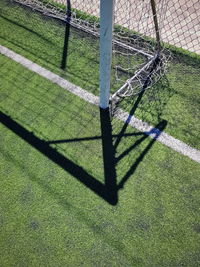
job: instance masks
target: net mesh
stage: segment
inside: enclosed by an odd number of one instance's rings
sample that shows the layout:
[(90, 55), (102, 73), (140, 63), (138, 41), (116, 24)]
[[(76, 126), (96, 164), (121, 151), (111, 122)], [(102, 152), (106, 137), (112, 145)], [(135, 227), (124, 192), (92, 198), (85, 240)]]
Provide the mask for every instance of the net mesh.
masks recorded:
[[(116, 39), (123, 43), (127, 44), (127, 48), (122, 51), (119, 49), (114, 41), (114, 57), (119, 54), (123, 54), (125, 58), (124, 62), (119, 60), (116, 65), (116, 80), (118, 81), (126, 74), (127, 78), (126, 82), (121, 87), (112, 97), (113, 99), (117, 96), (122, 97), (130, 96), (134, 94), (137, 94), (151, 85), (157, 80), (158, 80), (162, 72), (166, 58), (158, 46), (160, 46), (161, 38), (161, 26), (163, 23), (165, 11), (164, 9), (165, 5), (165, 1), (160, 1), (157, 3), (155, 13), (152, 12), (152, 6), (150, 1), (135, 1), (133, 5), (133, 1), (116, 1), (115, 20), (115, 25), (120, 25), (118, 32), (115, 28), (114, 34)], [(156, 29), (155, 26), (154, 19), (156, 19), (158, 24)], [(156, 41), (156, 31), (158, 35), (158, 39)]]
[[(174, 164), (173, 157), (169, 156), (167, 163), (156, 153), (152, 157), (154, 141), (147, 137), (146, 133), (129, 127), (127, 123), (119, 121), (116, 117), (112, 117), (110, 136), (106, 136), (109, 127), (104, 127), (104, 133), (101, 128), (99, 109), (51, 83), (20, 66), (5, 57), (1, 56), (1, 77), (2, 81), (0, 102), (2, 111), (24, 128), (22, 129), (23, 136), (36, 136), (38, 146), (43, 145), (42, 154), (48, 153), (52, 160), (61, 159), (61, 167), (68, 172), (77, 169), (76, 178), (86, 185), (91, 188), (87, 181), (93, 177), (92, 190), (113, 204), (109, 190), (114, 182), (113, 190), (117, 192), (122, 188), (128, 180), (133, 186), (135, 179), (131, 179), (136, 169), (140, 172), (136, 180), (143, 180), (144, 174), (148, 172), (149, 166), (158, 171), (160, 164), (166, 164), (164, 168), (170, 168)], [(0, 13), (3, 22), (0, 27), (1, 35), (1, 44), (33, 61), (92, 93), (98, 95), (98, 83), (99, 49), (98, 38), (88, 38), (88, 35), (97, 36), (99, 31), (98, 9), (94, 5), (99, 1), (74, 1), (71, 5), (71, 16), (66, 17), (66, 10), (49, 2), (30, 1), (23, 1), (23, 5), (11, 5), (17, 1), (0, 0)], [(185, 107), (193, 108), (194, 114), (198, 114), (198, 104), (196, 90), (198, 88), (199, 64), (194, 68), (194, 58), (186, 61), (182, 56), (173, 59), (174, 72), (169, 72), (157, 83), (150, 90), (144, 91), (135, 98), (128, 97), (120, 103), (120, 107), (131, 115), (127, 118), (127, 122), (132, 115), (148, 122), (158, 128), (162, 125), (163, 118), (167, 118), (170, 129), (175, 129), (172, 133), (180, 139), (176, 133), (182, 133), (186, 140), (195, 139), (198, 133), (198, 116), (194, 116), (188, 131), (188, 121), (177, 116), (183, 111), (175, 106), (174, 98), (180, 97), (185, 111)], [(142, 37), (135, 32), (135, 36), (125, 29), (117, 26), (121, 23), (116, 21), (120, 17), (115, 15), (115, 37), (113, 62), (112, 93), (117, 91), (133, 73), (132, 69), (127, 73), (123, 70), (132, 64), (133, 59), (137, 58), (137, 66), (143, 66), (144, 62), (152, 59), (155, 51), (152, 40), (153, 36), (146, 38), (144, 32)], [(60, 62), (62, 55), (65, 32), (65, 24), (66, 18), (70, 19), (71, 26), (74, 22), (77, 26), (70, 29), (74, 33), (70, 35), (67, 66), (66, 71), (60, 70)], [(29, 148), (25, 149), (20, 147), (17, 151), (17, 156), (21, 156), (24, 165), (37, 165), (40, 172), (40, 161), (34, 161)], [(52, 182), (51, 178), (56, 177), (54, 165), (50, 168), (50, 164), (46, 166), (46, 176), (42, 174), (45, 184)], [(122, 44), (118, 45), (117, 41), (123, 40), (123, 44), (134, 47), (127, 36), (131, 37), (133, 42), (137, 38), (137, 43), (142, 48), (143, 54), (135, 50), (133, 52)], [(10, 152), (16, 157), (16, 153), (13, 147), (13, 139), (8, 138), (5, 131), (3, 145), (5, 150), (9, 147)], [(188, 42), (185, 48), (197, 51), (200, 44), (196, 31), (195, 43)], [(164, 27), (169, 16), (165, 13), (166, 17), (160, 27), (162, 39), (165, 37), (166, 32)], [(127, 19), (128, 14), (124, 15), (128, 6), (127, 1), (121, 14)], [(107, 149), (107, 153), (103, 158), (102, 141)], [(87, 2), (94, 12), (87, 16), (88, 11)], [(193, 90), (188, 90), (188, 84), (194, 82)], [(108, 179), (110, 175), (115, 181), (109, 184)], [(183, 88), (187, 88), (188, 95), (184, 96)], [(171, 24), (170, 28), (177, 29), (178, 25)], [(31, 2), (34, 4), (29, 8), (24, 8), (25, 4), (29, 6)], [(89, 175), (81, 176), (86, 169)], [(114, 151), (110, 158), (110, 146)], [(82, 7), (82, 13), (78, 7), (78, 2)], [(63, 18), (62, 21), (49, 17)], [(195, 7), (199, 6), (197, 2), (193, 1)], [(176, 39), (177, 46), (181, 46), (177, 38)], [(125, 28), (132, 27), (129, 19), (129, 24)], [(40, 158), (45, 164), (45, 157)], [(144, 56), (144, 50), (149, 54)], [(197, 76), (191, 76), (193, 71)], [(169, 6), (168, 12), (173, 9)], [(166, 50), (161, 55), (165, 56)], [(69, 161), (74, 163), (69, 166)], [(100, 191), (95, 191), (98, 186)], [(42, 12), (36, 12), (41, 8)], [(193, 34), (188, 30), (187, 34)], [(173, 85), (177, 83), (177, 88)], [(91, 191), (86, 190), (86, 194)], [(119, 66), (124, 69), (120, 70)], [(78, 28), (82, 30), (74, 30)]]
[[(113, 50), (113, 57), (112, 68), (113, 76), (111, 84), (111, 106), (113, 110), (118, 102), (125, 97), (137, 94), (143, 90), (153, 85), (161, 77), (164, 72), (164, 66), (170, 56), (163, 47), (161, 54), (159, 50), (159, 61), (158, 58), (158, 39), (156, 42), (156, 31), (154, 21), (155, 15), (159, 23), (157, 30), (160, 34), (166, 12), (166, 5), (165, 0), (159, 1), (156, 5), (156, 14), (152, 13), (151, 1), (127, 1), (119, 0), (115, 2), (114, 19)], [(60, 0), (13, 0), (41, 12), (47, 16), (53, 17), (63, 21), (67, 21), (70, 25), (94, 36), (99, 37), (100, 19), (100, 1), (93, 0), (87, 1), (82, 1), (78, 0), (73, 2)]]

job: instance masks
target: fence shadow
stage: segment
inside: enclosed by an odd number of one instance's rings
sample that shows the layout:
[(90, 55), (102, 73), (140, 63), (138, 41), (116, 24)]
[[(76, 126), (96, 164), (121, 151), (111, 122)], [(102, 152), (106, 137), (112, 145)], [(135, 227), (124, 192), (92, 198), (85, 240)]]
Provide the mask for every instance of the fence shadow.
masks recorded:
[(71, 0), (67, 0), (67, 3), (66, 18), (65, 30), (64, 41), (62, 57), (61, 65), (61, 69), (65, 70), (67, 63), (68, 46), (69, 44), (70, 30), (71, 14)]

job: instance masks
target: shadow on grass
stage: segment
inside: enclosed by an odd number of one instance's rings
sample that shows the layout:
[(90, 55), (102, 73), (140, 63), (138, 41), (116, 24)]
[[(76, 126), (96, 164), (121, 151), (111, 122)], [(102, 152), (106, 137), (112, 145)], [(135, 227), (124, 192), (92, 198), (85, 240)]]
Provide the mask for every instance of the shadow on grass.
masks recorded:
[[(31, 132), (15, 121), (10, 117), (3, 113), (0, 113), (1, 121), (5, 126), (11, 130), (17, 135), (52, 161), (58, 165), (95, 193), (96, 194), (112, 205), (116, 205), (118, 202), (118, 190), (123, 187), (132, 174), (133, 175), (136, 169), (145, 156), (149, 151), (162, 131), (166, 126), (166, 121), (162, 121), (156, 125), (155, 136), (149, 143), (139, 156), (126, 172), (119, 183), (117, 185), (116, 164), (125, 157), (134, 149), (144, 141), (152, 132), (146, 133), (141, 133), (125, 134), (129, 123), (125, 123), (118, 135), (113, 135), (111, 119), (108, 108), (107, 110), (100, 110), (101, 136), (96, 136), (84, 138), (78, 138), (63, 140), (58, 140), (47, 142), (39, 138)], [(102, 139), (102, 145), (104, 168), (104, 183), (99, 181), (80, 166), (72, 161), (55, 149), (51, 147), (51, 144), (56, 143), (78, 142), (83, 141), (95, 140), (96, 139)], [(69, 24), (71, 17), (71, 9), (70, 0), (67, 0), (67, 18), (66, 22), (64, 44), (62, 54), (61, 68), (65, 69), (67, 65), (67, 56), (69, 56), (68, 49), (68, 44), (70, 32), (70, 28)], [(120, 143), (122, 138), (126, 136), (135, 136), (141, 136), (141, 138), (139, 139), (116, 158), (116, 148)], [(129, 118), (134, 114), (143, 96), (144, 90), (138, 97), (131, 110)], [(144, 86), (147, 87), (151, 75), (151, 71)], [(113, 142), (113, 138), (117, 138), (114, 144)], [(29, 29), (23, 28), (27, 30)]]
[(0, 17), (8, 22), (13, 24), (31, 33), (32, 34), (33, 34), (45, 41), (51, 44), (53, 44), (50, 40), (44, 37), (45, 36), (37, 32), (32, 29), (27, 27), (27, 26), (21, 24), (13, 20), (8, 18), (9, 17), (4, 16), (1, 14), (0, 13)]
[[(95, 71), (98, 72), (98, 56), (96, 50), (96, 38), (95, 41), (95, 47), (87, 50), (88, 44), (85, 44), (85, 38), (89, 39), (87, 34), (70, 26), (71, 16), (71, 0), (66, 0), (66, 16), (65, 21), (61, 21), (58, 19), (49, 17), (36, 10), (33, 11), (30, 7), (22, 5), (20, 3), (8, 1), (6, 7), (8, 6), (10, 11), (7, 13), (2, 5), (2, 14), (0, 14), (0, 18), (2, 17), (7, 23), (2, 25), (1, 37), (7, 44), (10, 48), (14, 50), (19, 48), (27, 52), (26, 57), (29, 54), (31, 60), (36, 61), (39, 59), (45, 67), (52, 69), (64, 77), (65, 77), (72, 82), (78, 85), (93, 91), (98, 89), (98, 78), (92, 80), (87, 77), (95, 77)], [(77, 65), (77, 58), (84, 58), (85, 63), (84, 66), (88, 66), (84, 70), (80, 71), (80, 64)], [(20, 16), (22, 14), (20, 22), (16, 21), (11, 12), (16, 15)], [(41, 22), (43, 26), (41, 28)], [(28, 19), (28, 25), (27, 22), (27, 17)], [(81, 79), (81, 84), (79, 84)]]
[[(166, 127), (166, 121), (161, 121), (154, 130), (155, 136), (149, 143), (123, 177), (119, 184), (117, 184), (116, 168), (115, 167), (118, 161), (127, 155), (132, 150), (146, 139), (150, 133), (141, 133), (125, 134), (125, 130), (118, 135), (112, 135), (112, 126), (111, 124), (109, 110), (100, 110), (101, 132), (101, 136), (81, 138), (81, 139), (62, 140), (47, 142), (41, 139), (36, 136), (10, 117), (2, 112), (0, 112), (0, 120), (4, 125), (29, 144), (66, 171), (96, 194), (112, 205), (116, 205), (118, 202), (118, 190), (123, 187), (126, 182), (135, 171), (138, 166), (153, 145), (163, 129)], [(61, 154), (55, 149), (51, 147), (51, 144), (61, 142), (75, 142), (89, 140), (93, 140), (96, 139), (102, 139), (105, 183), (101, 183), (80, 166)], [(115, 157), (116, 151), (116, 141), (113, 145), (113, 138), (117, 138), (118, 142), (123, 136), (132, 136), (134, 135), (141, 135), (141, 138), (133, 144), (117, 158)], [(123, 129), (128, 126), (124, 125)]]
[(71, 15), (71, 0), (67, 0), (67, 4), (66, 17), (65, 34), (64, 39), (63, 51), (61, 65), (61, 69), (65, 70), (67, 63), (68, 46), (69, 44), (70, 29)]

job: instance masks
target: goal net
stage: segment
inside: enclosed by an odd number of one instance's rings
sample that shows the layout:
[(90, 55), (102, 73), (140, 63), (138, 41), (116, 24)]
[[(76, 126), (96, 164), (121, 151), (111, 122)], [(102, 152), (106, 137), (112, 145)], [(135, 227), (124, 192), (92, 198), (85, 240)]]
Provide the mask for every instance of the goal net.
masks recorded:
[[(112, 40), (112, 68), (110, 105), (114, 106), (122, 99), (139, 93), (147, 88), (151, 87), (154, 83), (158, 81), (163, 74), (165, 69), (165, 64), (168, 59), (167, 53), (165, 51), (162, 44), (162, 26), (164, 22), (167, 7), (166, 0), (115, 0), (114, 13), (113, 42)], [(13, 0), (13, 1), (43, 13), (44, 15), (58, 19), (68, 23), (73, 27), (85, 32), (98, 38), (100, 37), (100, 0)]]

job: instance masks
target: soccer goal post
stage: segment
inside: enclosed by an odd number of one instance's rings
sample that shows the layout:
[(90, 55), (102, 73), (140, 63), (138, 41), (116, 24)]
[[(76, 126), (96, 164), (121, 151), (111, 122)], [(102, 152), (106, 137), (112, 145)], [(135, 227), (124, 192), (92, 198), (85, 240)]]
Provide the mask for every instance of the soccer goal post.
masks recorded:
[(113, 30), (113, 25), (114, 5), (114, 1), (116, 0), (101, 0), (100, 5), (100, 108), (105, 109), (109, 107), (110, 89), (111, 68), (112, 56), (112, 52)]
[[(97, 64), (99, 64), (99, 89), (100, 107), (104, 109), (108, 108), (109, 104), (114, 105), (126, 97), (130, 97), (139, 93), (143, 90), (150, 87), (159, 80), (164, 72), (165, 67), (165, 63), (168, 59), (168, 55), (163, 47), (161, 31), (164, 23), (167, 6), (167, 0), (76, 0), (5, 0), (12, 3), (15, 2), (25, 7), (34, 12), (36, 11), (40, 13), (45, 17), (49, 17), (56, 20), (60, 20), (64, 24), (68, 23), (73, 28), (96, 42)], [(70, 21), (68, 17), (66, 10), (70, 10)]]
[[(128, 41), (134, 38), (132, 38), (133, 33), (130, 32), (135, 29), (124, 29), (123, 25), (115, 25), (114, 39), (113, 36), (113, 23), (114, 9), (117, 16), (117, 9), (119, 6), (119, 2), (124, 3), (124, 8), (128, 7), (131, 11), (131, 7), (121, 0), (118, 1), (118, 6), (114, 7), (115, 0), (100, 0), (101, 4), (100, 5), (100, 108), (108, 108), (110, 102), (118, 102), (120, 98), (130, 96), (135, 93), (137, 93), (149, 86), (152, 74), (159, 64), (160, 60), (161, 44), (160, 32), (156, 4), (155, 0), (149, 0), (149, 5), (151, 12), (147, 13), (149, 17), (152, 16), (153, 29), (155, 34), (154, 51), (146, 52), (144, 47), (145, 41), (145, 37), (142, 41), (141, 32), (136, 33), (140, 36), (136, 38), (138, 43), (133, 44)], [(125, 60), (130, 61), (130, 57), (134, 57), (133, 53), (146, 57), (145, 63), (141, 64), (139, 68), (134, 71), (132, 76), (126, 80), (124, 84), (110, 97), (110, 84), (111, 70), (112, 54), (114, 52), (129, 55)], [(117, 70), (125, 73), (130, 71), (122, 67), (116, 66)], [(130, 13), (128, 15), (129, 25), (134, 19)], [(137, 13), (137, 4), (135, 7)], [(127, 1), (131, 5), (131, 1)], [(139, 46), (139, 41), (142, 44)], [(145, 22), (140, 21), (141, 24)], [(139, 89), (137, 88), (139, 84)]]

